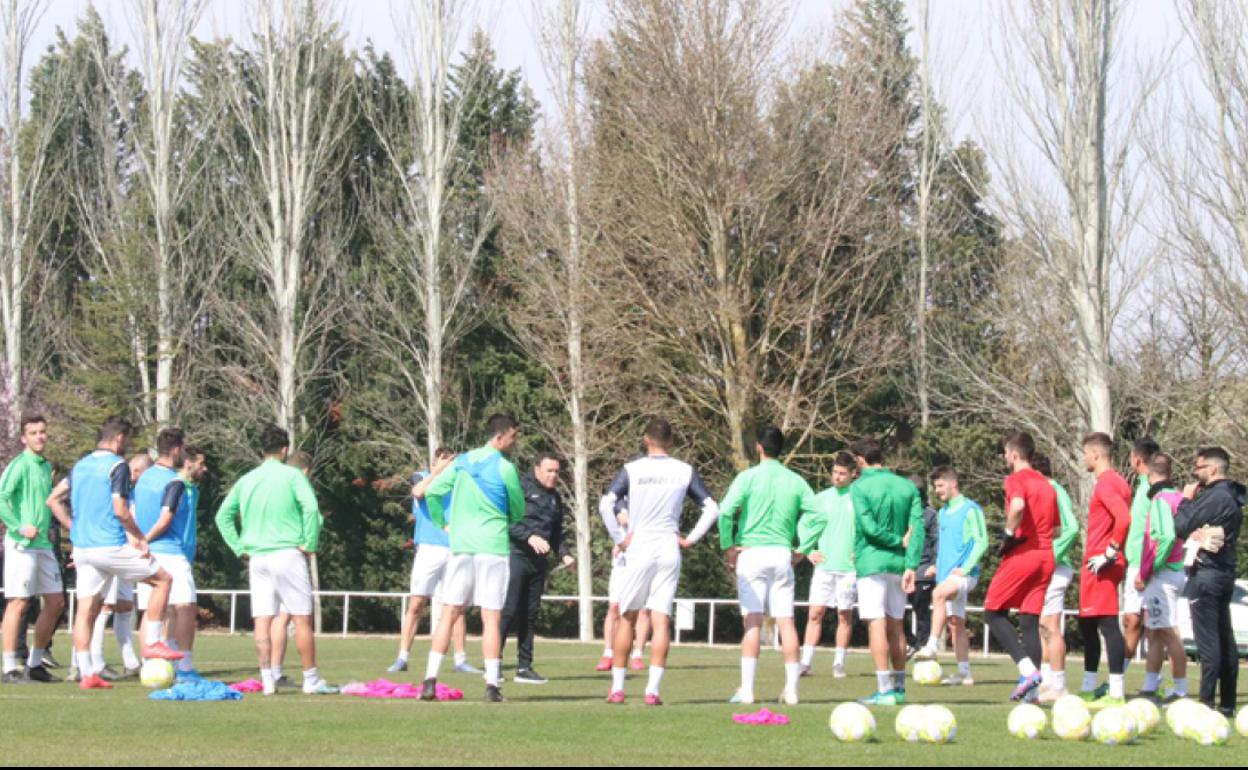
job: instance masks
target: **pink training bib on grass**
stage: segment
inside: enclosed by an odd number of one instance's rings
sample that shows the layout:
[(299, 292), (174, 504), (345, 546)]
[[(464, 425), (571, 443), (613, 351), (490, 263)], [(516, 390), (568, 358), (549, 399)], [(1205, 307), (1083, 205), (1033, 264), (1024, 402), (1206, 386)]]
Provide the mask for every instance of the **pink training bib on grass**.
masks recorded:
[[(343, 688), (342, 694), (359, 697), (389, 699), (412, 699), (419, 698), (423, 689), (423, 685), (419, 686), (408, 683), (396, 683), (383, 679), (379, 679), (368, 683), (352, 683)], [(437, 684), (435, 693), (437, 700), (442, 701), (462, 700), (463, 696), (462, 690), (451, 688), (441, 684)]]
[(766, 708), (762, 708), (758, 712), (746, 714), (733, 714), (732, 718), (735, 723), (747, 725), (786, 725), (790, 723), (790, 718), (786, 715), (772, 712)]
[(255, 693), (263, 691), (263, 684), (259, 681), (255, 679), (250, 679), (229, 685), (230, 689), (242, 693)]

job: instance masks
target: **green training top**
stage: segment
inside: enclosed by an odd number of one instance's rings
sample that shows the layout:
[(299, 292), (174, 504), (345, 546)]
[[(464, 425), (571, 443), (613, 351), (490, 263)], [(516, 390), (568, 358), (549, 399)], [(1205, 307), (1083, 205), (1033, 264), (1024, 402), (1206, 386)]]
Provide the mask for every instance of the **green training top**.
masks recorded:
[[(922, 503), (917, 489), (913, 483), (885, 468), (869, 467), (862, 470), (857, 480), (850, 486), (855, 516), (855, 558), (856, 572), (860, 578), (882, 573), (901, 574), (906, 570), (916, 570), (921, 560), (925, 537)], [(908, 529), (911, 533), (908, 547), (903, 544)]]
[(853, 572), (854, 512), (850, 491), (847, 485), (844, 489), (833, 487), (814, 496), (818, 511), (801, 518), (798, 523), (799, 551), (808, 555), (817, 550), (825, 559), (815, 568), (829, 572)]
[(1055, 490), (1060, 521), (1061, 531), (1057, 537), (1053, 539), (1053, 546), (1055, 561), (1055, 565), (1066, 566), (1073, 569), (1075, 565), (1071, 557), (1071, 551), (1077, 540), (1080, 530), (1079, 523), (1075, 515), (1070, 496), (1060, 484), (1049, 478), (1050, 483)]
[(1144, 531), (1151, 502), (1148, 496), (1150, 485), (1145, 476), (1141, 476), (1137, 481), (1130, 509), (1131, 517), (1130, 526), (1125, 542), (1124, 553), (1128, 566), (1139, 567), (1142, 558)]
[[(1157, 495), (1150, 501), (1149, 518), (1149, 535), (1156, 545), (1156, 555), (1153, 567), (1154, 575), (1166, 569), (1180, 573), (1184, 568), (1182, 560), (1168, 564), (1168, 558), (1175, 542), (1174, 513), (1169, 504)], [(1177, 491), (1172, 487), (1167, 487), (1158, 492), (1172, 492)]]
[[(44, 458), (27, 449), (11, 461), (0, 477), (0, 518), (7, 530), (7, 536), (17, 544), (29, 549), (52, 550), (52, 545), (49, 536), (52, 514), (46, 503), (52, 488), (52, 472), (50, 463)], [(22, 537), (19, 530), (26, 525), (34, 525), (39, 531), (34, 539)]]
[(275, 459), (267, 459), (260, 465), (240, 478), (230, 491), (217, 513), (215, 522), (226, 543), (236, 555), (255, 555), (297, 548), (313, 554), (317, 550), (323, 521), (313, 488), (302, 471)]
[(447, 523), (443, 502), (444, 494), (451, 493), (449, 545), (453, 554), (487, 554), (505, 556), (510, 554), (509, 527), (524, 518), (525, 498), (519, 476), (513, 464), (496, 448), (486, 445), (458, 457), (452, 465), (437, 476), (428, 489), (425, 496), (432, 522), (439, 528), (445, 528)]
[[(734, 479), (720, 505), (719, 529), (721, 548), (726, 549), (736, 546), (744, 548), (772, 546), (793, 548), (800, 513), (813, 513), (819, 510), (813, 491), (804, 479), (775, 459), (765, 459), (757, 465), (742, 472)], [(742, 515), (734, 537), (734, 527), (739, 509)]]

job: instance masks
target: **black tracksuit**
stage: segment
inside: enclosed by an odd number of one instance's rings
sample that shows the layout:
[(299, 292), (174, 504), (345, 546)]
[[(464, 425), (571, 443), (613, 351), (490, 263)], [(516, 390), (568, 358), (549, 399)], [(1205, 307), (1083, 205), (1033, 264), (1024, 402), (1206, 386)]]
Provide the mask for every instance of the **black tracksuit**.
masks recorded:
[(1238, 666), (1237, 647), (1231, 623), (1230, 605), (1235, 584), (1237, 542), (1243, 518), (1243, 507), (1248, 497), (1248, 490), (1237, 482), (1223, 478), (1201, 489), (1193, 500), (1183, 500), (1174, 519), (1176, 537), (1186, 538), (1205, 525), (1223, 527), (1226, 542), (1217, 554), (1200, 551), (1193, 566), (1189, 568), (1184, 595), (1189, 601), (1190, 614), (1201, 667), (1200, 699), (1206, 706), (1215, 707), (1215, 691), (1220, 688), (1220, 705), (1224, 712), (1235, 709)]
[(913, 647), (922, 646), (928, 640), (931, 630), (932, 595), (935, 587), (935, 579), (926, 577), (927, 568), (936, 565), (939, 530), (939, 513), (928, 505), (923, 512), (925, 532), (925, 541), (920, 564), (916, 571), (915, 591), (909, 596), (915, 617), (915, 631), (907, 623), (903, 629), (907, 639), (907, 644)]
[(525, 518), (510, 527), (511, 552), (508, 593), (501, 621), (501, 636), (504, 643), (512, 631), (516, 633), (518, 646), (518, 670), (532, 667), (535, 629), (541, 599), (549, 572), (549, 555), (538, 556), (528, 544), (529, 536), (538, 535), (549, 543), (552, 554), (558, 554), (561, 560), (568, 552), (563, 536), (564, 504), (557, 490), (547, 489), (530, 473), (521, 480), (526, 501)]

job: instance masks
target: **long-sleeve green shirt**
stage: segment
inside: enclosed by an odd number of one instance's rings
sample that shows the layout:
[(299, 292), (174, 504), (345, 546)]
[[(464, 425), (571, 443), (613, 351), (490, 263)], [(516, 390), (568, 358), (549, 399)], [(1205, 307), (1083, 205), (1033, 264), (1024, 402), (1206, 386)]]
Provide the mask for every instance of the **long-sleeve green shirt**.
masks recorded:
[(1075, 565), (1071, 556), (1072, 549), (1077, 541), (1080, 529), (1069, 494), (1059, 483), (1051, 479), (1050, 483), (1053, 487), (1056, 494), (1061, 530), (1059, 534), (1053, 541), (1055, 565), (1067, 566), (1073, 569)]
[[(46, 503), (52, 489), (52, 472), (50, 463), (42, 457), (27, 449), (11, 461), (0, 477), (0, 518), (7, 530), (7, 537), (25, 548), (41, 550), (52, 550), (52, 545), (49, 536), (52, 514)], [(38, 529), (38, 533), (34, 539), (23, 537), (20, 532), (21, 527), (31, 525)]]
[(842, 488), (833, 487), (815, 495), (818, 511), (801, 517), (798, 524), (799, 551), (808, 555), (817, 550), (824, 558), (817, 568), (829, 572), (853, 572), (854, 513), (849, 486)]
[[(818, 508), (813, 491), (804, 479), (775, 459), (767, 459), (743, 472), (735, 478), (720, 505), (719, 530), (721, 547), (727, 549), (736, 546), (744, 548), (772, 546), (792, 548), (796, 537), (798, 517), (803, 513), (817, 512)], [(737, 521), (738, 510), (741, 514), (734, 538), (734, 525)]]
[(230, 491), (217, 513), (215, 522), (226, 543), (236, 555), (253, 555), (300, 548), (311, 554), (316, 552), (323, 522), (314, 490), (302, 471), (275, 459), (269, 459), (239, 479)]
[[(1174, 521), (1174, 513), (1167, 501), (1154, 495), (1147, 514), (1149, 537), (1156, 545), (1156, 554), (1152, 570), (1153, 575), (1163, 570), (1183, 571), (1183, 561), (1167, 562), (1176, 539)], [(1174, 488), (1167, 487), (1158, 492), (1175, 492)]]
[(451, 493), (451, 502), (449, 543), (453, 554), (489, 554), (505, 556), (510, 553), (509, 528), (523, 519), (525, 512), (525, 498), (519, 476), (513, 464), (496, 449), (487, 445), (457, 457), (454, 463), (435, 478), (425, 494), (432, 522), (439, 527), (446, 527), (447, 520), (442, 501), (446, 493)]
[(1130, 524), (1123, 551), (1128, 566), (1138, 568), (1142, 559), (1144, 532), (1151, 503), (1148, 494), (1150, 486), (1146, 477), (1142, 476), (1137, 480), (1130, 509)]
[[(906, 570), (917, 569), (922, 557), (925, 535), (921, 498), (914, 484), (885, 468), (869, 467), (862, 470), (857, 480), (850, 486), (855, 516), (855, 566), (859, 578), (882, 573), (901, 574)], [(911, 532), (908, 546), (904, 545), (907, 530)]]

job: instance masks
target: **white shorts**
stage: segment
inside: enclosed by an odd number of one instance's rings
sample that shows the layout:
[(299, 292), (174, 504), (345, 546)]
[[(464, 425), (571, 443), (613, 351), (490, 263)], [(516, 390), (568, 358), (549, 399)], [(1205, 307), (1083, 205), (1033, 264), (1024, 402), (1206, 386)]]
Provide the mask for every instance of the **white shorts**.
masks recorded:
[(444, 604), (454, 606), (465, 606), (473, 604), (484, 610), (501, 611), (505, 604), (507, 594), (510, 571), (508, 556), (491, 554), (453, 554), (448, 561), (445, 574), (442, 600)]
[(252, 555), (250, 559), (249, 578), (251, 601), (251, 612), (253, 617), (272, 617), (288, 611), (293, 616), (309, 616), (313, 614), (313, 600), (311, 580), (306, 555), (297, 549), (288, 549), (269, 553)]
[(1165, 569), (1151, 576), (1141, 596), (1145, 614), (1144, 623), (1146, 628), (1150, 630), (1170, 629), (1178, 626), (1178, 603), (1186, 582), (1186, 576), (1181, 572)]
[(1122, 592), (1121, 611), (1125, 614), (1140, 614), (1143, 610), (1143, 593), (1135, 589), (1135, 581), (1139, 573), (1139, 567), (1128, 566), (1125, 578), (1122, 583)]
[(737, 567), (737, 588), (742, 615), (764, 614), (777, 619), (794, 617), (795, 579), (792, 567), (792, 551), (784, 547), (763, 546), (743, 549), (738, 556)]
[(609, 604), (619, 604), (620, 592), (625, 579), (626, 562), (622, 554), (620, 558), (613, 560), (608, 585), (608, 598)]
[[(167, 603), (170, 606), (193, 604), (197, 603), (197, 592), (191, 564), (183, 554), (169, 554), (152, 552), (152, 555), (160, 566), (171, 575), (172, 581)], [(139, 583), (136, 588), (137, 604), (139, 609), (145, 611), (148, 607), (153, 587), (146, 583)]]
[[(136, 549), (128, 545), (110, 547), (92, 548), (73, 548), (72, 557), (77, 569), (77, 592), (80, 599), (105, 595), (105, 604), (114, 604), (118, 601), (133, 601), (133, 588), (130, 584), (130, 596), (124, 597), (123, 588), (128, 584), (148, 579), (159, 572), (160, 567), (151, 556), (144, 556)], [(112, 587), (108, 585), (110, 581), (117, 584), (117, 599), (110, 601), (107, 595), (111, 593)]]
[(679, 549), (667, 549), (636, 552), (631, 548), (622, 558), (627, 566), (613, 570), (613, 576), (619, 574), (617, 595), (620, 612), (625, 613), (645, 609), (670, 616), (672, 606), (678, 586), (681, 569), (681, 557)]
[(414, 559), (411, 574), (409, 596), (436, 597), (440, 600), (442, 596), (442, 588), (445, 584), (444, 577), (451, 554), (449, 547), (426, 544), (418, 546)]
[(53, 551), (44, 549), (28, 549), (4, 537), (4, 586), (6, 598), (24, 598), (52, 594), (61, 594), (63, 585), (58, 564)]
[(1062, 615), (1066, 608), (1065, 599), (1066, 592), (1073, 578), (1073, 569), (1065, 565), (1056, 565), (1046, 593), (1042, 612), (1042, 616)]
[(962, 576), (950, 576), (946, 581), (958, 581), (958, 591), (952, 598), (946, 601), (946, 616), (965, 619), (969, 593), (973, 591), (978, 581), (977, 577), (964, 575)]
[(852, 611), (856, 598), (856, 573), (828, 571), (816, 568), (812, 576), (808, 601), (811, 607), (820, 606), (843, 611)]
[(890, 573), (880, 573), (873, 575), (859, 578), (857, 582), (859, 606), (859, 617), (865, 621), (887, 618), (899, 620), (905, 617), (906, 595), (902, 588), (902, 576)]

